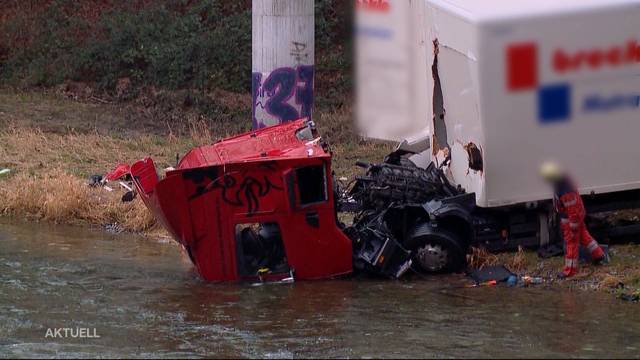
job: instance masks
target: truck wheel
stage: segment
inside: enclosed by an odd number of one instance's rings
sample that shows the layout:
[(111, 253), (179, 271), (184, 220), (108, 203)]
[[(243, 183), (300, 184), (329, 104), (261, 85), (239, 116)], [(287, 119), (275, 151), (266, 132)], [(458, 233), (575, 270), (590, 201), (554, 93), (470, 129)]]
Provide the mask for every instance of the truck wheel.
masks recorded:
[(413, 260), (420, 270), (427, 273), (445, 273), (456, 272), (462, 269), (466, 264), (466, 247), (458, 235), (450, 231), (439, 228), (434, 228), (429, 224), (420, 224), (410, 234), (405, 243), (407, 248), (413, 252)]

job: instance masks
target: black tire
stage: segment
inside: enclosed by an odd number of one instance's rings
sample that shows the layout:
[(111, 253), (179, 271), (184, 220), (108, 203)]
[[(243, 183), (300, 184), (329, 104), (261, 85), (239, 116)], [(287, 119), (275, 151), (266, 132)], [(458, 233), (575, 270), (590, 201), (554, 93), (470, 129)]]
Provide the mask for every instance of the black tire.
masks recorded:
[[(405, 247), (413, 252), (413, 263), (417, 270), (426, 273), (449, 273), (461, 271), (466, 265), (466, 254), (467, 246), (460, 236), (453, 232), (442, 228), (434, 228), (427, 223), (417, 225), (410, 233), (405, 242)], [(433, 261), (431, 266), (425, 266), (425, 257)], [(438, 257), (438, 261), (433, 259)]]

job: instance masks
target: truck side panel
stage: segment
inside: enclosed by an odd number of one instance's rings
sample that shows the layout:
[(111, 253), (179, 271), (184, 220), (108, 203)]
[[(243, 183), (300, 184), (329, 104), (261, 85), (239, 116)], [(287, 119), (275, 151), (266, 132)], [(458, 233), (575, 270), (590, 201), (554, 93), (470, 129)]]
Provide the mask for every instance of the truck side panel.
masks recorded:
[(562, 163), (577, 180), (583, 193), (605, 193), (640, 188), (640, 164), (637, 160), (638, 152), (635, 148), (640, 132), (640, 30), (638, 24), (640, 5), (636, 3), (629, 6), (544, 16), (480, 23), (480, 90), (483, 95), (482, 118), (486, 140), (484, 150), (486, 173), (486, 200), (478, 205), (491, 207), (551, 198), (550, 190), (539, 178), (537, 169), (544, 160), (554, 160)]

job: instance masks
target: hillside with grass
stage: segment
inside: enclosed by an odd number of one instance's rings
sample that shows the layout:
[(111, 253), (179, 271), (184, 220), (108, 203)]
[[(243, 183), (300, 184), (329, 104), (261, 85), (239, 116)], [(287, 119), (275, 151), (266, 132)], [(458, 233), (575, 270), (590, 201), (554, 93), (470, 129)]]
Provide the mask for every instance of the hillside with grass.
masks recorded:
[[(117, 224), (124, 230), (139, 231), (154, 227), (153, 220), (142, 206), (119, 204), (119, 197), (82, 186), (90, 175), (106, 173), (116, 164), (152, 155), (162, 168), (175, 165), (176, 158), (191, 148), (251, 129), (251, 0), (6, 0), (0, 2), (0, 168), (11, 168), (11, 175), (2, 179), (0, 212), (6, 215), (64, 223)], [(389, 149), (389, 145), (364, 142), (352, 130), (349, 43), (350, 35), (350, 3), (339, 0), (316, 0), (316, 122), (336, 154), (334, 167), (340, 175), (350, 176), (354, 171), (352, 164), (359, 158), (380, 159)]]
[[(93, 96), (104, 99), (124, 101), (148, 95), (150, 91), (187, 91), (194, 98), (217, 93), (248, 94), (251, 87), (251, 0), (82, 0), (5, 0), (0, 3), (0, 82), (5, 86), (21, 88), (49, 88), (66, 84), (67, 90), (80, 98)], [(347, 50), (350, 36), (350, 2), (338, 0), (316, 0), (317, 103), (322, 107), (342, 106), (349, 100), (350, 86), (350, 56)], [(207, 112), (207, 100), (197, 99), (193, 102)]]

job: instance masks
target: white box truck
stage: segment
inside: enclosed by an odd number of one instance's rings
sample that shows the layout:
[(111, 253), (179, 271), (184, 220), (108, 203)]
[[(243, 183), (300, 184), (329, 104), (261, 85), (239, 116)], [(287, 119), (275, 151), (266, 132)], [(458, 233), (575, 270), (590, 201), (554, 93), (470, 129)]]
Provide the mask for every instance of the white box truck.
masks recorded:
[(540, 245), (549, 241), (549, 227), (554, 225), (550, 206), (551, 190), (537, 174), (543, 161), (554, 160), (562, 164), (574, 177), (590, 211), (605, 211), (637, 206), (640, 199), (640, 151), (637, 146), (640, 129), (640, 0), (358, 0), (356, 4), (356, 66), (358, 122), (363, 136), (404, 142), (404, 147), (418, 153), (411, 158), (419, 167), (433, 162), (442, 168), (451, 182), (474, 194), (477, 208), (474, 222), (478, 238), (490, 243)]

